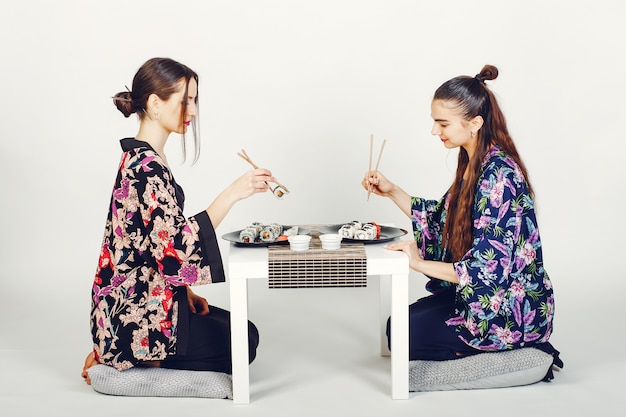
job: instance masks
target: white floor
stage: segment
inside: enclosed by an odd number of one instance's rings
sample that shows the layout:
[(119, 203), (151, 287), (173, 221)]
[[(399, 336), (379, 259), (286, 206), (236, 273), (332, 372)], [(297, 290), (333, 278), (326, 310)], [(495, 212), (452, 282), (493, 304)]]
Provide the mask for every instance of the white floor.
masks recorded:
[[(79, 378), (82, 361), (89, 348), (88, 325), (84, 308), (76, 309), (60, 306), (45, 317), (38, 316), (26, 303), (3, 297), (4, 302), (15, 303), (20, 317), (16, 320), (5, 320), (0, 346), (0, 415), (5, 416), (66, 416), (155, 415), (224, 416), (314, 416), (322, 415), (465, 416), (499, 415), (507, 417), (551, 414), (585, 416), (595, 413), (599, 416), (626, 416), (622, 377), (626, 370), (626, 364), (619, 345), (608, 340), (623, 340), (598, 327), (584, 335), (585, 341), (573, 343), (584, 322), (565, 301), (557, 317), (564, 324), (557, 328), (553, 340), (566, 366), (551, 383), (540, 383), (530, 386), (495, 390), (413, 393), (408, 400), (391, 400), (390, 395), (390, 360), (379, 355), (377, 285), (354, 289), (268, 290), (263, 281), (250, 283), (250, 316), (260, 329), (261, 339), (257, 360), (251, 365), (251, 404), (235, 406), (232, 401), (190, 398), (135, 398), (107, 396), (96, 393)], [(57, 330), (67, 334), (67, 329), (72, 329), (70, 338), (57, 336)], [(84, 297), (77, 289), (68, 297)], [(608, 335), (604, 343), (598, 334)], [(223, 285), (217, 291), (227, 291), (227, 286)], [(613, 334), (622, 332), (622, 325)]]

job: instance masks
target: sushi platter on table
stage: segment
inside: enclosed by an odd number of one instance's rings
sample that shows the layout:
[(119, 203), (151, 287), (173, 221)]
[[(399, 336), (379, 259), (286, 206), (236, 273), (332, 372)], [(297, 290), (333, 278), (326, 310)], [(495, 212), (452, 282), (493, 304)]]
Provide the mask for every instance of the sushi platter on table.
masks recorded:
[[(281, 225), (277, 223), (263, 224), (259, 222), (254, 222), (245, 228), (225, 234), (221, 237), (240, 246), (255, 247), (262, 247), (270, 245), (288, 245), (288, 236), (311, 234), (312, 228), (304, 226)], [(324, 225), (314, 228), (320, 234), (339, 234), (344, 242), (358, 242), (366, 244), (386, 242), (408, 234), (407, 230), (395, 227), (378, 225), (374, 222), (365, 222), (353, 221), (346, 224)]]
[(321, 234), (338, 234), (342, 236), (342, 240), (348, 242), (360, 242), (365, 244), (386, 242), (398, 238), (407, 234), (407, 230), (395, 227), (379, 225), (374, 222), (360, 222), (355, 220), (349, 223), (323, 226), (318, 229)]
[(222, 236), (222, 238), (241, 246), (256, 247), (262, 247), (270, 245), (288, 245), (288, 236), (299, 235), (307, 235), (311, 233), (310, 229), (300, 226), (281, 225), (277, 223), (263, 224), (259, 222), (255, 222), (242, 229), (228, 233)]

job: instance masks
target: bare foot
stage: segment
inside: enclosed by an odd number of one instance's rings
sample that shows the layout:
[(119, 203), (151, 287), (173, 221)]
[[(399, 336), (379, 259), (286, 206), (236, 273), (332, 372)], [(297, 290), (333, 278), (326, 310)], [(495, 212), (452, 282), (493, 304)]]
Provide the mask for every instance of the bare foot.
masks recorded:
[(85, 379), (85, 382), (89, 385), (91, 385), (91, 383), (87, 370), (88, 369), (93, 366), (99, 364), (99, 363), (95, 358), (93, 351), (87, 355), (84, 365), (81, 376)]

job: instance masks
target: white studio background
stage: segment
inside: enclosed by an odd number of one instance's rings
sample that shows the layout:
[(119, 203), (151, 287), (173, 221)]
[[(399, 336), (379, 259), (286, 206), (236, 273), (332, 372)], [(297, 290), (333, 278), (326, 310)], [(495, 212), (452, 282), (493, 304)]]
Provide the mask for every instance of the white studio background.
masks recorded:
[[(625, 277), (619, 264), (624, 248), (624, 172), (626, 95), (624, 50), (626, 6), (621, 0), (431, 1), (364, 0), (270, 1), (20, 1), (4, 5), (0, 19), (1, 141), (2, 221), (0, 315), (0, 349), (65, 341), (85, 353), (91, 348), (88, 324), (90, 286), (95, 269), (111, 190), (120, 154), (118, 139), (136, 134), (136, 118), (124, 119), (109, 97), (131, 85), (134, 73), (147, 58), (166, 55), (190, 66), (200, 74), (202, 156), (197, 165), (180, 164), (179, 137), (172, 136), (168, 148), (176, 179), (186, 188), (188, 216), (203, 210), (221, 190), (249, 168), (235, 153), (243, 147), (258, 164), (268, 168), (293, 192), (281, 202), (266, 194), (240, 202), (218, 229), (219, 235), (244, 227), (252, 221), (285, 223), (341, 223), (355, 219), (379, 221), (410, 229), (410, 223), (391, 202), (373, 196), (368, 203), (359, 182), (368, 165), (369, 135), (374, 133), (376, 154), (383, 139), (387, 139), (380, 170), (412, 194), (439, 199), (451, 181), (457, 157), (431, 135), (430, 100), (438, 85), (456, 75), (475, 75), (486, 63), (497, 65), (501, 76), (489, 84), (499, 99), (535, 186), (546, 265), (556, 286), (557, 314), (554, 340), (562, 351), (574, 350), (582, 333), (611, 338), (608, 318), (620, 315), (618, 286)], [(218, 305), (228, 306), (227, 284), (198, 290)], [(416, 295), (422, 291), (423, 278), (416, 275), (412, 281)], [(606, 325), (588, 332), (590, 325)]]

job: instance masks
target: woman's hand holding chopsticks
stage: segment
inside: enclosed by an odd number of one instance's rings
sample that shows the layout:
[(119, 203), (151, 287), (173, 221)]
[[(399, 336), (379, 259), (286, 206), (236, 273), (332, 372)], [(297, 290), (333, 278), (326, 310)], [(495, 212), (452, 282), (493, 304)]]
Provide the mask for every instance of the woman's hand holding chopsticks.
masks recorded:
[(213, 203), (206, 210), (210, 218), (214, 228), (218, 226), (236, 202), (252, 196), (253, 194), (267, 192), (270, 188), (268, 182), (274, 182), (274, 178), (269, 170), (262, 168), (256, 168), (245, 173), (238, 178), (229, 186), (217, 196)]
[(389, 197), (395, 185), (391, 182), (379, 171), (369, 171), (371, 172), (366, 172), (361, 183), (364, 189), (368, 190), (370, 192), (382, 197)]
[(366, 172), (362, 180), (361, 184), (364, 189), (370, 191), (378, 196), (390, 198), (410, 219), (411, 215), (411, 199), (410, 195), (397, 185), (386, 178), (379, 170), (375, 171)]
[[(274, 179), (270, 180), (270, 181), (266, 181), (266, 185), (268, 185), (270, 191), (274, 194), (276, 198), (281, 199), (290, 191), (286, 187), (278, 182)], [(258, 169), (259, 167), (251, 160), (246, 151), (242, 149), (237, 155), (249, 163), (253, 168)], [(276, 184), (276, 186), (274, 187), (269, 186), (269, 182)]]

